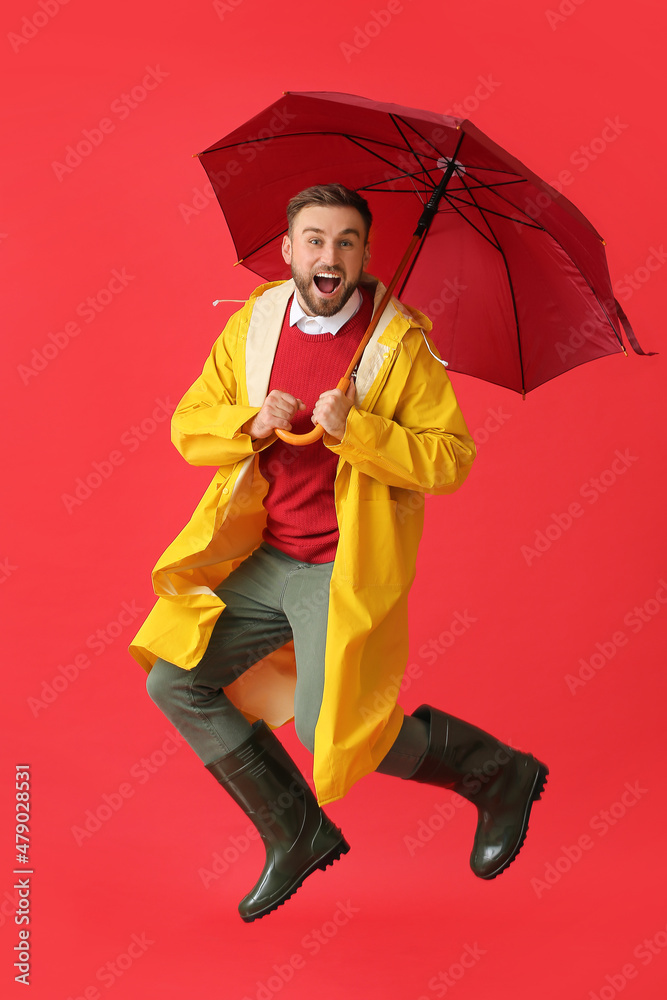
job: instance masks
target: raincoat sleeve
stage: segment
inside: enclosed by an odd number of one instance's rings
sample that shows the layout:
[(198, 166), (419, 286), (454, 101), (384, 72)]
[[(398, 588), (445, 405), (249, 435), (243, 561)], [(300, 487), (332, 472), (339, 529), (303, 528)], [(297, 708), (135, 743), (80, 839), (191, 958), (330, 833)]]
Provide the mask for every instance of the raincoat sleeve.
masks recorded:
[(392, 418), (352, 406), (348, 414), (344, 435), (340, 442), (326, 433), (323, 442), (358, 470), (387, 485), (439, 495), (453, 492), (465, 481), (476, 454), (475, 446), (458, 405), (451, 383), (443, 366), (430, 354), (421, 330), (414, 328), (405, 334), (401, 343), (401, 351), (388, 378), (404, 377), (404, 385)]
[(242, 431), (243, 425), (258, 413), (261, 408), (238, 404), (239, 392), (237, 373), (239, 362), (238, 346), (239, 332), (247, 326), (247, 306), (232, 317), (213, 347), (200, 376), (180, 401), (172, 417), (171, 432), (172, 442), (184, 458), (192, 465), (215, 466), (231, 465), (272, 444), (276, 437), (275, 433), (264, 439), (252, 440), (250, 436)]

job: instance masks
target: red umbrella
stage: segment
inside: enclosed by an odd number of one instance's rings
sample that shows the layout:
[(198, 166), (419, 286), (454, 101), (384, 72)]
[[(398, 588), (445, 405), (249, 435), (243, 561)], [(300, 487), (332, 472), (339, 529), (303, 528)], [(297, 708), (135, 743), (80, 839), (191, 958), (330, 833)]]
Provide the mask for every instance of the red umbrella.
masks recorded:
[[(620, 337), (622, 327), (635, 351), (643, 354), (612, 290), (602, 237), (574, 205), (466, 120), (337, 93), (287, 93), (268, 108), (199, 154), (231, 231), (239, 262), (268, 281), (291, 276), (280, 254), (287, 201), (300, 190), (315, 184), (338, 182), (365, 195), (374, 217), (372, 240), (373, 272), (390, 275), (404, 255), (389, 290), (395, 287), (411, 256), (412, 261), (399, 290), (399, 297), (435, 320), (431, 338), (448, 368), (524, 393), (579, 364), (625, 350)], [(348, 368), (349, 376), (366, 343), (366, 338)]]

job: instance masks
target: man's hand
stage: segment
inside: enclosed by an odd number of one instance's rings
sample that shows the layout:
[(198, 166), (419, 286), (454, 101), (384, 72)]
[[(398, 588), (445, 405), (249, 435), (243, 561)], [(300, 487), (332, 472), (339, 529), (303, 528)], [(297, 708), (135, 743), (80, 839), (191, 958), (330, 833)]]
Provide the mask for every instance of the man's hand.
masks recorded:
[(355, 403), (356, 395), (356, 387), (354, 381), (350, 381), (347, 391), (344, 395), (338, 388), (322, 393), (315, 405), (312, 417), (313, 424), (320, 424), (329, 434), (341, 441), (344, 435), (347, 417), (349, 411)]
[(301, 400), (286, 392), (274, 389), (267, 396), (259, 412), (242, 427), (242, 431), (249, 434), (254, 439), (263, 439), (269, 437), (273, 432), (275, 428), (291, 431), (292, 427), (290, 421), (297, 410), (305, 409), (305, 404)]

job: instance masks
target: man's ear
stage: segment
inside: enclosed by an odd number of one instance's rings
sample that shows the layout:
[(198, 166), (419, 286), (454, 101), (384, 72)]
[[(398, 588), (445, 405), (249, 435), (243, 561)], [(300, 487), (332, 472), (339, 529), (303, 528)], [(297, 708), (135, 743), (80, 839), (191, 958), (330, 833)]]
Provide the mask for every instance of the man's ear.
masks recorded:
[(289, 265), (291, 265), (292, 250), (291, 241), (288, 235), (286, 233), (283, 238), (281, 250), (284, 261)]
[(370, 244), (371, 243), (367, 242), (364, 248), (363, 264), (363, 268), (365, 271), (370, 260), (371, 254), (370, 248)]

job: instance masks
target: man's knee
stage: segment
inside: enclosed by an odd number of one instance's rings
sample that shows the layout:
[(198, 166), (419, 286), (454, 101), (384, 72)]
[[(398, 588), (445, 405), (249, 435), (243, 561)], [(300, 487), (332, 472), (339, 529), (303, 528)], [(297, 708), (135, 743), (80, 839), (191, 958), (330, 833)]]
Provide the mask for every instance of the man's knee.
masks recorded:
[(174, 686), (179, 677), (175, 672), (182, 669), (163, 660), (158, 659), (149, 673), (146, 682), (147, 691), (150, 697), (157, 706), (161, 707), (169, 703), (173, 699)]

